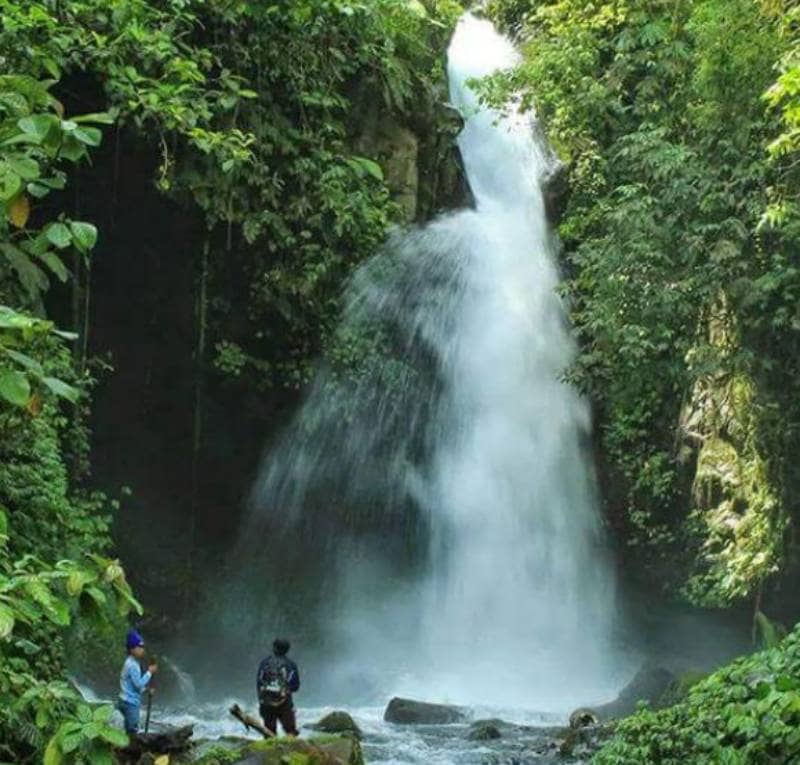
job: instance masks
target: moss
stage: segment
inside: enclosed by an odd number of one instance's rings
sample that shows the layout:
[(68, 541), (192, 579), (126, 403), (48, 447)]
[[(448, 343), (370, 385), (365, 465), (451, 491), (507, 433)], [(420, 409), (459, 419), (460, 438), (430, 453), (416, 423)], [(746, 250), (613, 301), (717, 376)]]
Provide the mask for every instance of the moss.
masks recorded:
[(246, 748), (230, 748), (223, 746), (215, 746), (208, 750), (198, 759), (193, 761), (192, 765), (231, 765), (242, 759), (246, 751)]
[(783, 554), (783, 539), (787, 523), (778, 487), (774, 484), (766, 457), (755, 383), (743, 373), (704, 381), (695, 391), (694, 402), (696, 428), (702, 436), (693, 488), (694, 507), (685, 528), (697, 548), (695, 568), (686, 585), (685, 592), (698, 605), (717, 606), (747, 596), (778, 568)]

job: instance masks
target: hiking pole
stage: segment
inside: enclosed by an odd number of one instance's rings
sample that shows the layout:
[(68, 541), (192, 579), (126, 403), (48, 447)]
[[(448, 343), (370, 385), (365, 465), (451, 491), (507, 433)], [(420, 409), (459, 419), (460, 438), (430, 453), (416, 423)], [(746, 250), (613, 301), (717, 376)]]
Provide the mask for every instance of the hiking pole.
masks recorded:
[(144, 731), (145, 735), (149, 733), (149, 729), (151, 713), (153, 693), (151, 688), (147, 688), (147, 702), (146, 711), (145, 726)]

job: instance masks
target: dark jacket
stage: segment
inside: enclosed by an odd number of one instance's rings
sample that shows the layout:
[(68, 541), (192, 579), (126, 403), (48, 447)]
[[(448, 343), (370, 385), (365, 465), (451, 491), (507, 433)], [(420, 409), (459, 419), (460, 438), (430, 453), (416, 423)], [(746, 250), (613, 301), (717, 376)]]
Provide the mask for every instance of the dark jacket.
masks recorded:
[(273, 654), (264, 659), (259, 666), (257, 676), (257, 694), (259, 693), (267, 674), (270, 670), (274, 671), (276, 668), (280, 670), (284, 677), (290, 693), (294, 693), (298, 691), (300, 686), (300, 680), (299, 671), (296, 663), (286, 656), (280, 656)]

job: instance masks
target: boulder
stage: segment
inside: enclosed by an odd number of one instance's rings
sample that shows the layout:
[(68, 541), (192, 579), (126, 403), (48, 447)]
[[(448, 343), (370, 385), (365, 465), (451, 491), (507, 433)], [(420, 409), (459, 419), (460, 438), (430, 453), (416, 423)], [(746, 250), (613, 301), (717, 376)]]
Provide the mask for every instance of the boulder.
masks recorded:
[(563, 739), (559, 742), (558, 751), (561, 758), (574, 758), (587, 759), (602, 746), (602, 742), (607, 735), (607, 730), (599, 726), (587, 726), (582, 728), (567, 730)]
[(645, 664), (622, 690), (615, 700), (607, 704), (595, 707), (594, 710), (601, 720), (613, 719), (627, 716), (635, 712), (639, 702), (644, 701), (649, 703), (651, 707), (656, 708), (664, 706), (664, 696), (676, 678), (668, 669), (651, 664)]
[(415, 701), (396, 697), (391, 700), (384, 714), (384, 721), (400, 724), (425, 724), (434, 725), (451, 724), (465, 721), (467, 716), (461, 708), (454, 706)]
[(209, 752), (194, 764), (196, 765), (253, 765), (284, 765), (289, 762), (293, 765), (365, 765), (359, 742), (354, 737), (336, 736), (323, 736), (310, 739), (278, 738), (255, 742), (251, 742), (237, 750), (224, 752)]
[(468, 739), (475, 741), (486, 741), (498, 739), (502, 737), (500, 726), (500, 721), (494, 720), (482, 720), (474, 722), (471, 726), (467, 735)]
[(599, 723), (599, 719), (596, 713), (587, 708), (579, 708), (570, 715), (569, 722), (570, 729), (577, 730), (585, 727), (597, 725)]
[(343, 711), (335, 711), (326, 715), (316, 723), (310, 726), (311, 729), (326, 733), (352, 735), (359, 739), (361, 738), (361, 730), (354, 720), (351, 715)]
[(125, 760), (135, 761), (147, 754), (163, 755), (183, 752), (190, 749), (194, 726), (190, 726), (166, 728), (156, 733), (141, 733), (131, 736), (128, 746), (119, 751)]

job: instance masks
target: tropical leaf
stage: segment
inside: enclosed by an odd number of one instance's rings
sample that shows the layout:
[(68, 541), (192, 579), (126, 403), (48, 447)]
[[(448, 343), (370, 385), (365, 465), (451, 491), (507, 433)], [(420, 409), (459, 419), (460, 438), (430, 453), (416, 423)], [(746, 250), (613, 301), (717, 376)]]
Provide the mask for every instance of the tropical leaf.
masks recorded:
[(10, 607), (0, 602), (0, 640), (7, 639), (13, 631), (15, 623), (15, 616)]
[(29, 198), (23, 194), (15, 198), (10, 204), (8, 208), (8, 216), (9, 220), (16, 228), (20, 229), (24, 228), (29, 218), (31, 208)]
[(29, 382), (26, 376), (22, 372), (14, 371), (0, 372), (0, 396), (8, 402), (14, 405), (22, 407), (26, 406), (31, 396), (31, 391)]

